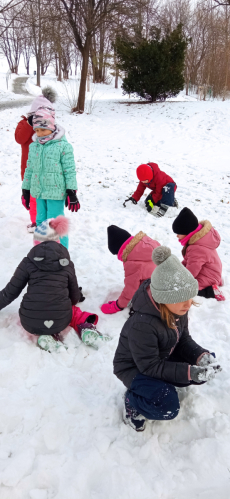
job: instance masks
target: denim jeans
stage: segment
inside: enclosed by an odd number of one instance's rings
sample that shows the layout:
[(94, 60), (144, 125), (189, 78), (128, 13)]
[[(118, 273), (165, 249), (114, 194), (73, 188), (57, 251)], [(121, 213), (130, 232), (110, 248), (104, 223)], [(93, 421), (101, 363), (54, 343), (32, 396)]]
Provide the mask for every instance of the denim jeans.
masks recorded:
[(141, 414), (150, 420), (167, 420), (174, 419), (178, 414), (180, 407), (177, 391), (172, 384), (139, 373), (133, 380), (130, 388), (126, 393), (126, 397), (129, 401), (130, 405), (136, 409)]
[(164, 204), (168, 206), (173, 206), (174, 204), (174, 189), (176, 184), (174, 183), (169, 183), (165, 185), (162, 190), (162, 197), (156, 204), (157, 206), (161, 206), (159, 205)]

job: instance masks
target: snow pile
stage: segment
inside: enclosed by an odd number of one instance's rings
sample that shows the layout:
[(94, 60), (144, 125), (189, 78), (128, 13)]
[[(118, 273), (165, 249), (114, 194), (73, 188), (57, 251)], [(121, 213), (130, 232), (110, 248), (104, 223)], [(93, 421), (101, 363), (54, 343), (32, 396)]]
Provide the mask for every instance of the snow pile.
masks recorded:
[[(57, 120), (66, 130), (75, 152), (81, 208), (77, 214), (66, 213), (70, 220), (70, 253), (75, 265), (79, 283), (86, 297), (81, 308), (99, 314), (98, 329), (113, 338), (98, 351), (83, 346), (72, 330), (67, 337), (69, 349), (58, 354), (50, 354), (40, 350), (21, 327), (18, 316), (20, 297), (0, 314), (0, 499), (185, 499), (228, 499), (230, 492), (229, 472), (230, 460), (228, 439), (229, 435), (230, 380), (229, 376), (230, 342), (229, 314), (230, 280), (229, 244), (230, 240), (230, 191), (229, 148), (230, 102), (195, 102), (185, 100), (149, 105), (138, 103), (129, 106), (129, 99), (110, 86), (99, 86), (97, 104), (92, 115), (70, 115), (61, 96), (56, 106)], [(107, 225), (116, 224), (134, 235), (141, 230), (170, 248), (181, 259), (181, 247), (171, 229), (172, 218), (153, 218), (145, 211), (144, 196), (136, 207), (130, 203), (123, 207), (124, 199), (133, 193), (137, 184), (136, 165), (153, 160), (178, 183), (177, 197), (180, 207), (189, 206), (200, 220), (209, 219), (222, 237), (219, 253), (224, 265), (225, 284), (223, 291), (228, 299), (224, 302), (197, 298), (201, 306), (193, 308), (190, 315), (190, 331), (195, 340), (215, 354), (223, 370), (215, 379), (203, 386), (180, 389), (181, 411), (174, 421), (149, 423), (144, 434), (137, 434), (122, 423), (122, 412), (124, 387), (113, 375), (112, 362), (121, 329), (128, 315), (127, 309), (112, 316), (103, 316), (99, 307), (104, 301), (117, 299), (123, 287), (123, 266), (107, 249)], [(0, 220), (1, 241), (0, 250), (1, 267), (0, 290), (6, 285), (18, 264), (32, 246), (32, 235), (27, 233), (28, 213), (21, 205), (20, 148), (14, 140), (14, 131), (19, 118), (28, 111), (28, 107), (1, 111), (1, 154), (0, 181), (1, 211), (4, 215)], [(50, 76), (42, 81), (42, 87), (53, 80)]]

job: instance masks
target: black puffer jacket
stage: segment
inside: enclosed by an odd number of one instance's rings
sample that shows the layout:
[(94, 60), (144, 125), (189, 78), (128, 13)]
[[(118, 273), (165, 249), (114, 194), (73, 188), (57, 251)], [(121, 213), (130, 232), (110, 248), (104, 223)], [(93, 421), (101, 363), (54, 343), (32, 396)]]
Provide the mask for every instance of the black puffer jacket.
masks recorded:
[[(194, 341), (189, 334), (188, 329), (188, 319), (187, 314), (176, 319), (177, 331), (168, 327), (166, 323), (162, 321), (160, 313), (151, 300), (147, 292), (150, 283), (150, 279), (143, 282), (138, 290), (135, 294), (132, 300), (132, 306), (135, 313), (127, 320), (121, 332), (119, 342), (114, 359), (114, 374), (129, 388), (134, 377), (139, 373), (168, 382), (177, 384), (189, 384), (188, 375), (188, 365), (195, 365), (198, 358), (203, 352), (207, 352)], [(168, 360), (172, 352), (183, 358), (184, 362), (174, 362)]]
[(10, 281), (7, 285), (0, 293), (0, 310), (5, 307), (18, 297), (25, 286), (28, 284), (28, 288), (21, 303), (19, 313), (22, 326), (29, 332), (33, 334), (51, 334), (58, 333), (65, 329), (70, 322), (72, 317), (72, 305), (74, 305), (79, 301), (80, 295), (73, 262), (70, 261), (70, 256), (68, 251), (63, 245), (53, 241), (47, 241), (36, 246), (28, 253), (27, 257), (22, 260)]

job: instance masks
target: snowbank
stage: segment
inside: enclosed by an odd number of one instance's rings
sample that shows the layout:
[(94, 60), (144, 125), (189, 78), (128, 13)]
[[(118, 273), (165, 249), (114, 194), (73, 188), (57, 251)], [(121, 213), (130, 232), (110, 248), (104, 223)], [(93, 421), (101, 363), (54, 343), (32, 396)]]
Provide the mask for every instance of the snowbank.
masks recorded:
[[(60, 354), (50, 354), (38, 349), (19, 324), (18, 310), (21, 297), (0, 313), (0, 358), (1, 362), (0, 395), (0, 499), (185, 499), (228, 499), (230, 492), (229, 472), (230, 462), (228, 438), (229, 434), (230, 380), (229, 376), (230, 342), (229, 314), (230, 282), (229, 244), (230, 240), (230, 179), (229, 154), (230, 102), (194, 102), (185, 100), (148, 105), (138, 104), (129, 105), (129, 99), (111, 86), (97, 86), (98, 97), (92, 114), (76, 115), (69, 114), (65, 95), (56, 79), (50, 75), (42, 80), (42, 87), (51, 82), (60, 94), (56, 107), (57, 120), (66, 130), (75, 152), (81, 209), (77, 214), (66, 213), (71, 222), (70, 253), (75, 264), (78, 280), (87, 298), (81, 308), (100, 314), (98, 329), (109, 334), (114, 339), (97, 352), (82, 345), (73, 331), (68, 336), (69, 350)], [(149, 423), (144, 434), (137, 434), (122, 423), (123, 386), (112, 374), (112, 361), (122, 326), (128, 315), (127, 309), (113, 316), (103, 316), (99, 307), (105, 300), (118, 298), (123, 286), (123, 266), (107, 249), (107, 226), (113, 223), (135, 234), (141, 230), (166, 245), (181, 259), (181, 248), (171, 229), (172, 220), (164, 218), (158, 220), (146, 213), (143, 201), (123, 208), (124, 199), (133, 193), (137, 184), (135, 170), (139, 163), (153, 161), (174, 178), (178, 185), (177, 196), (180, 206), (189, 206), (200, 220), (208, 218), (223, 238), (219, 250), (224, 267), (226, 302), (199, 299), (200, 306), (192, 310), (190, 316), (190, 331), (197, 342), (215, 353), (224, 370), (215, 380), (203, 386), (180, 389), (181, 411), (174, 421)], [(0, 219), (1, 242), (0, 251), (1, 262), (0, 289), (5, 286), (18, 264), (32, 247), (32, 236), (27, 233), (28, 213), (21, 205), (20, 148), (14, 141), (14, 130), (21, 115), (27, 111), (27, 107), (1, 111), (0, 209), (4, 216)]]

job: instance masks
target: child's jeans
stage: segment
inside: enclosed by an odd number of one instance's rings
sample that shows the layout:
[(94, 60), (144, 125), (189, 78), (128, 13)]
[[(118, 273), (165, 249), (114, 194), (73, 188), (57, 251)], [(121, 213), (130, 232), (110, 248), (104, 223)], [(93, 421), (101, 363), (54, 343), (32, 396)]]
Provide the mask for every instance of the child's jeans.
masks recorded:
[(147, 376), (140, 373), (133, 380), (130, 388), (126, 393), (126, 397), (128, 400), (130, 405), (146, 418), (150, 420), (167, 420), (174, 419), (178, 414), (180, 407), (178, 395), (174, 386), (164, 381)]
[(161, 206), (159, 205), (164, 204), (168, 206), (174, 206), (174, 196), (176, 184), (174, 183), (167, 183), (162, 189), (162, 197), (156, 204), (157, 206)]
[(33, 198), (30, 194), (30, 217), (32, 224), (36, 223), (37, 208), (36, 207), (36, 198)]
[[(129, 404), (145, 417), (150, 420), (168, 420), (173, 419), (179, 414), (180, 405), (178, 395), (175, 387), (187, 387), (191, 385), (201, 386), (204, 382), (198, 384), (192, 380), (185, 384), (181, 383), (174, 383), (174, 384), (139, 373), (133, 380), (131, 385), (126, 394), (129, 401)], [(177, 353), (176, 348), (167, 360), (169, 362), (185, 362), (185, 359)], [(212, 354), (215, 358), (215, 354), (213, 351)]]
[[(38, 198), (37, 201), (37, 214), (36, 221), (37, 225), (39, 225), (44, 221), (51, 218), (55, 218), (60, 215), (64, 215), (64, 208), (65, 200), (45, 200)], [(68, 236), (63, 236), (60, 240), (61, 244), (67, 248), (68, 250)]]

